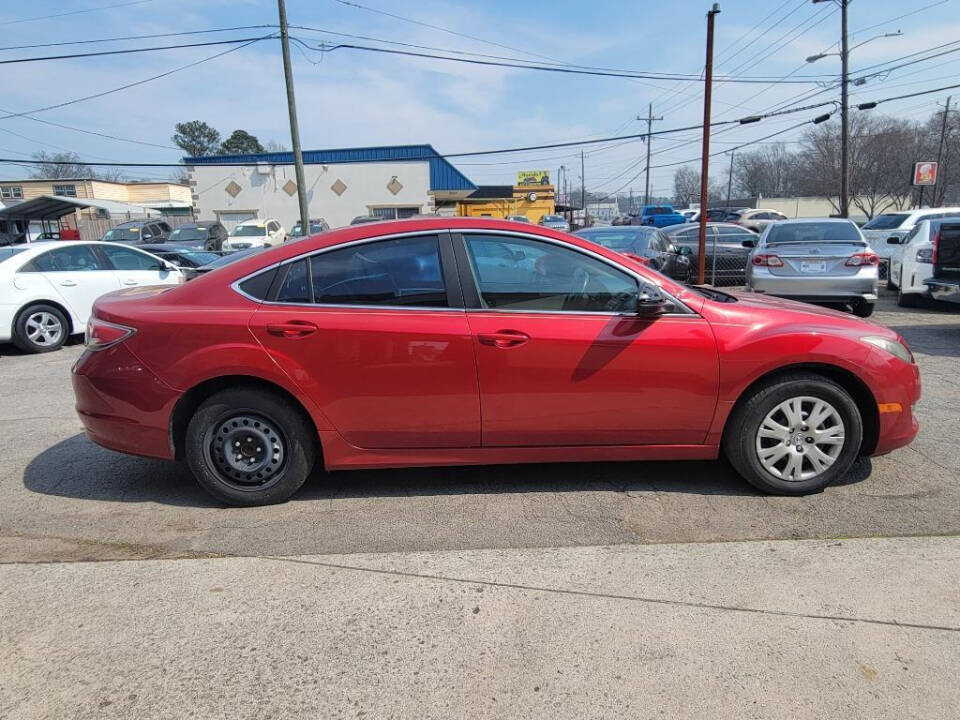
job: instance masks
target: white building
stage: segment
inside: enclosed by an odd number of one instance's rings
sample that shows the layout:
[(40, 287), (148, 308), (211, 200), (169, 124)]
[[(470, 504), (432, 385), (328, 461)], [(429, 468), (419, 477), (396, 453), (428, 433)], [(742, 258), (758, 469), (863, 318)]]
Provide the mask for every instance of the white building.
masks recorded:
[[(312, 151), (303, 152), (310, 218), (322, 218), (332, 227), (347, 225), (354, 217), (368, 215), (394, 218), (427, 213), (456, 214), (456, 203), (475, 190), (476, 186), (429, 145), (412, 145)], [(219, 219), (228, 229), (240, 221), (253, 218), (276, 218), (289, 230), (299, 219), (297, 186), (291, 151), (248, 155), (208, 156), (184, 159), (188, 169), (196, 218), (203, 220)]]

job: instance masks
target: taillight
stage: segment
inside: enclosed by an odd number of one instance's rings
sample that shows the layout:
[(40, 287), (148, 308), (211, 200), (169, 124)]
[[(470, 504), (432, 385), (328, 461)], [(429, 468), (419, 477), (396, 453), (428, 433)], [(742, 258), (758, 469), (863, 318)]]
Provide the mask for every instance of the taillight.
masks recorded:
[(779, 256), (772, 254), (761, 254), (753, 256), (752, 263), (757, 266), (774, 267), (782, 267), (784, 264)]
[(934, 248), (920, 248), (916, 254), (916, 261), (919, 263), (929, 264), (934, 262)]
[(938, 258), (940, 239), (940, 230), (938, 229), (934, 236), (933, 241), (933, 247), (931, 261), (934, 265), (938, 263)]
[(84, 344), (88, 350), (97, 351), (105, 349), (124, 341), (135, 333), (136, 329), (121, 325), (108, 322), (97, 318), (91, 317), (88, 321), (85, 333)]
[(844, 264), (849, 267), (856, 267), (872, 265), (879, 265), (879, 257), (877, 254), (870, 252), (866, 252), (862, 253), (854, 253)]

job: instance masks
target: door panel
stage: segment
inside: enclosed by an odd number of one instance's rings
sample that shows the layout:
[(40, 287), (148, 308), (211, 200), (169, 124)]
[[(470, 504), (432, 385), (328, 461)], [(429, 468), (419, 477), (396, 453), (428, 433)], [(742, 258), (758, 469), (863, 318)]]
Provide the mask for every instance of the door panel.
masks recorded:
[(473, 341), (464, 309), (455, 307), (459, 293), (449, 291), (457, 283), (448, 237), (442, 250), (435, 235), (375, 241), (320, 253), (290, 265), (278, 283), (274, 304), (263, 304), (251, 320), (251, 330), (298, 386), (311, 397), (348, 443), (361, 448), (425, 448), (478, 447), (480, 443), (480, 408)]
[(179, 282), (180, 272), (168, 270), (162, 262), (153, 256), (135, 249), (103, 244), (97, 249), (106, 256), (113, 267), (119, 284), (123, 287), (131, 287), (149, 285), (175, 284)]
[[(23, 272), (36, 272), (42, 275), (52, 286), (75, 316), (79, 323), (86, 323), (95, 300), (103, 294), (117, 290), (120, 286), (113, 272), (105, 267), (89, 245), (72, 245), (65, 247), (57, 248), (38, 256), (20, 271)], [(82, 330), (82, 326), (73, 328), (75, 332)]]
[(472, 311), (467, 315), (475, 337), (508, 331), (529, 336), (524, 342), (506, 347), (475, 342), (483, 413), (483, 445), (490, 446), (641, 444), (698, 444), (704, 441), (715, 408), (718, 386), (718, 360), (713, 335), (705, 320), (692, 316), (648, 320), (616, 315), (538, 314), (495, 313)]

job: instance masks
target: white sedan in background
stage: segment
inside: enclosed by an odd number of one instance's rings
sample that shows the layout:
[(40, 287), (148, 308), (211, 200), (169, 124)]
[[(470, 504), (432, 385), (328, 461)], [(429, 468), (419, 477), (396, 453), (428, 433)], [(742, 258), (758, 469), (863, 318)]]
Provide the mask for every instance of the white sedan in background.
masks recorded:
[(12, 342), (24, 352), (47, 352), (60, 348), (69, 336), (84, 332), (94, 301), (103, 294), (124, 288), (146, 285), (171, 285), (183, 282), (182, 272), (168, 262), (130, 246), (103, 242), (55, 241), (0, 247), (0, 342)]
[(934, 239), (942, 222), (960, 222), (960, 211), (952, 217), (942, 217), (918, 221), (904, 238), (893, 236), (887, 240), (890, 250), (889, 261), (888, 288), (898, 290), (898, 305), (906, 307), (916, 306), (923, 297), (930, 297), (925, 281), (932, 277), (933, 271)]
[(274, 218), (266, 219), (251, 219), (239, 223), (229, 232), (229, 236), (223, 244), (222, 250), (237, 250), (281, 245), (285, 242), (287, 234), (280, 222)]

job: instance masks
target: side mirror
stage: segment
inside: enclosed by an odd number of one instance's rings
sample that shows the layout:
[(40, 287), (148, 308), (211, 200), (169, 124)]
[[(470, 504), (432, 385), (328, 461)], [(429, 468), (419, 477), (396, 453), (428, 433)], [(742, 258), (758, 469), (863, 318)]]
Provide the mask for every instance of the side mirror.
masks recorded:
[(742, 241), (742, 246), (745, 248), (756, 248), (756, 239), (747, 239)]
[(887, 244), (892, 245), (897, 245), (901, 244), (901, 238), (900, 238), (896, 236), (892, 236), (887, 239)]
[(640, 289), (637, 301), (636, 311), (636, 315), (643, 317), (655, 317), (663, 314), (667, 312), (671, 305), (661, 293), (658, 289), (652, 286), (646, 286)]

